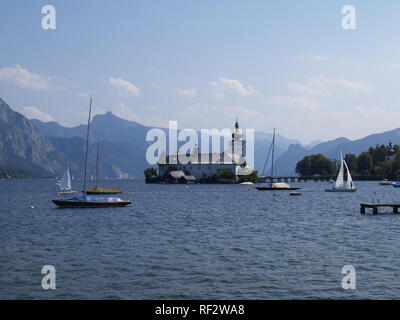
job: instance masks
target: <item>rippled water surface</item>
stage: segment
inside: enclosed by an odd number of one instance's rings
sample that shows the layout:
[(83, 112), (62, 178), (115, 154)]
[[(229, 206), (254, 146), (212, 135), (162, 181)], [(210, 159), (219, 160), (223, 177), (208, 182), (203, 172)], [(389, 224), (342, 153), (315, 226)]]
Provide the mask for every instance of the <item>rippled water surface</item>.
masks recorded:
[[(379, 186), (377, 182), (356, 182), (359, 189), (355, 194), (327, 193), (323, 191), (330, 184), (309, 182), (301, 184), (303, 196), (291, 197), (284, 191), (275, 196), (269, 191), (260, 192), (242, 185), (147, 185), (140, 181), (109, 181), (106, 186), (116, 186), (125, 190), (125, 197), (135, 202), (130, 207), (106, 209), (55, 209), (49, 200), (54, 197), (54, 180), (0, 180), (0, 298), (45, 299), (287, 299), (336, 298), (368, 298), (375, 299), (400, 297), (400, 214), (360, 215), (359, 207), (360, 202), (400, 202), (400, 190), (389, 186)], [(41, 267), (49, 264), (55, 266), (57, 289), (46, 291), (41, 288)], [(348, 264), (354, 265), (357, 272), (357, 290), (341, 289), (342, 267)]]

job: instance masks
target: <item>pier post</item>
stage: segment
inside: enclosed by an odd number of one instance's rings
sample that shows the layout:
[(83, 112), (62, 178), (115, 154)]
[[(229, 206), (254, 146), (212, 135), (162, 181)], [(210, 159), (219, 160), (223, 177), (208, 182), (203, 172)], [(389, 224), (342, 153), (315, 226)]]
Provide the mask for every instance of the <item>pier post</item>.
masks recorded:
[(373, 214), (378, 214), (378, 208), (379, 207), (375, 206), (373, 208)]
[(397, 206), (393, 206), (393, 213), (398, 213), (398, 207)]
[(365, 206), (361, 205), (360, 208), (360, 212), (361, 214), (365, 214)]

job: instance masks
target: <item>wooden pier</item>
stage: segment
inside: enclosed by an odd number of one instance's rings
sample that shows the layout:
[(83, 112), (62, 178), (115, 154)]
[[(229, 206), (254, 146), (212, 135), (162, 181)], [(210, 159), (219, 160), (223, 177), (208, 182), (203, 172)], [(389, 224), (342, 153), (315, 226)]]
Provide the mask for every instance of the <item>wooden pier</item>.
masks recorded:
[(391, 207), (393, 213), (399, 213), (400, 203), (391, 203), (373, 204), (361, 203), (360, 206), (360, 212), (361, 214), (365, 214), (367, 208), (371, 208), (373, 214), (378, 214), (380, 210), (378, 209), (382, 208)]

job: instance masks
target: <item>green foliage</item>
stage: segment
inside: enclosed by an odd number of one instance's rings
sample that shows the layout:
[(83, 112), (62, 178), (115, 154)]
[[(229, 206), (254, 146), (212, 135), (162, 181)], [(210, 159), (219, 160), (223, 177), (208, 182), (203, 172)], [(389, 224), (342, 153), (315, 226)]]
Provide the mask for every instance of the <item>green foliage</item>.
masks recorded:
[(220, 169), (215, 175), (216, 178), (219, 179), (224, 179), (228, 180), (235, 179), (235, 175), (232, 170), (228, 169)]
[[(344, 158), (352, 174), (356, 176), (373, 176), (379, 178), (400, 179), (400, 145), (393, 145), (391, 150), (388, 146), (379, 145), (371, 148), (357, 156), (353, 154), (346, 154)], [(335, 160), (330, 160), (319, 154), (315, 155), (307, 156), (297, 163), (296, 168), (297, 173), (303, 176), (309, 176), (317, 174), (322, 175), (336, 175), (340, 165), (339, 161)], [(395, 159), (390, 161), (386, 159), (387, 156), (392, 154), (396, 155)]]
[(157, 171), (155, 168), (148, 168), (144, 170), (145, 179), (146, 183), (148, 183), (157, 182), (158, 178)]
[(252, 173), (246, 176), (239, 176), (238, 183), (247, 182), (251, 182), (255, 183), (259, 182), (259, 180), (258, 171), (253, 171)]
[(221, 169), (216, 173), (214, 174), (210, 177), (204, 178), (202, 181), (206, 183), (235, 183), (236, 181), (236, 177), (232, 170), (230, 169)]
[(316, 154), (318, 155), (313, 155), (307, 156), (297, 163), (296, 168), (296, 172), (303, 176), (309, 176), (318, 174), (319, 175), (331, 175), (333, 171), (334, 165), (333, 161), (332, 161), (321, 154)]
[[(372, 153), (366, 152), (362, 152), (357, 158), (357, 172), (361, 173), (362, 174), (367, 174), (372, 173), (372, 171), (374, 163), (374, 159), (371, 154)], [(374, 155), (377, 159), (379, 156), (379, 154), (374, 152)]]

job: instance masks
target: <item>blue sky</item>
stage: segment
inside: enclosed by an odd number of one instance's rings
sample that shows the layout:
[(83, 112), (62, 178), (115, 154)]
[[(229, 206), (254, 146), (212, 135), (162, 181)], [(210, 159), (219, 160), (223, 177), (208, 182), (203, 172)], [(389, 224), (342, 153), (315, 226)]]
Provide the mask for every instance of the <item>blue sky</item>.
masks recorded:
[[(85, 122), (89, 97), (93, 96), (95, 113), (101, 113), (110, 110), (121, 117), (148, 125), (166, 126), (169, 120), (177, 120), (181, 128), (230, 128), (237, 115), (242, 127), (271, 132), (275, 126), (281, 134), (307, 142), (316, 139), (326, 140), (342, 136), (354, 139), (369, 134), (399, 127), (399, 112), (400, 44), (398, 38), (400, 27), (400, 2), (396, 1), (351, 1), (282, 0), (278, 1), (211, 1), (207, 0), (185, 1), (101, 1), (55, 0), (39, 1), (7, 0), (0, 3), (0, 31), (2, 47), (0, 51), (0, 96), (15, 109), (30, 117), (36, 117), (46, 120), (54, 119), (63, 125), (71, 126)], [(342, 17), (341, 8), (348, 3), (356, 8), (356, 30), (344, 30), (341, 26)], [(56, 7), (56, 30), (43, 30), (41, 8), (48, 3)]]

